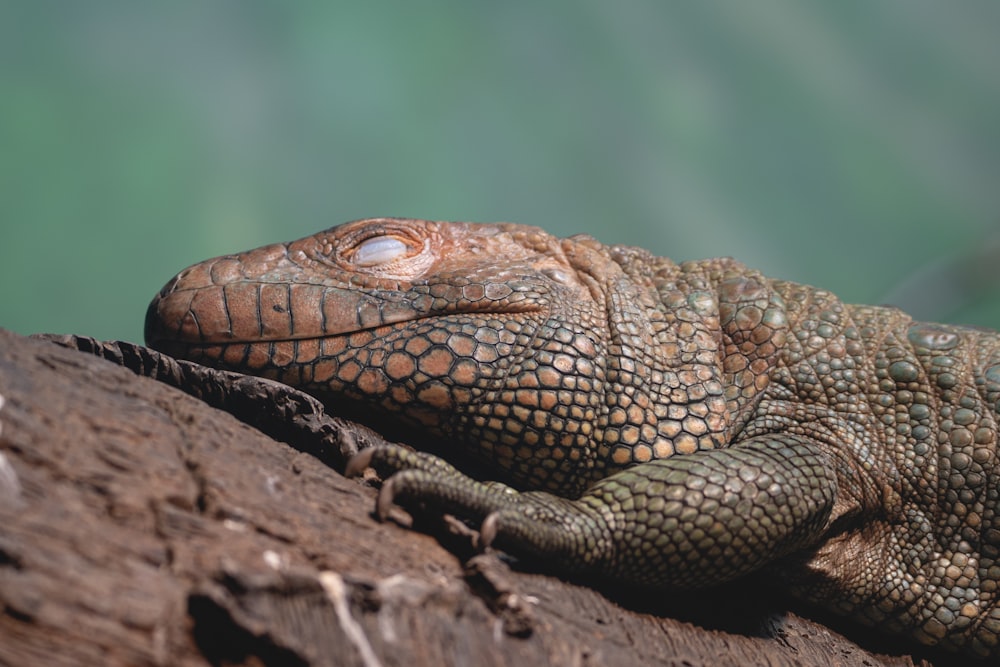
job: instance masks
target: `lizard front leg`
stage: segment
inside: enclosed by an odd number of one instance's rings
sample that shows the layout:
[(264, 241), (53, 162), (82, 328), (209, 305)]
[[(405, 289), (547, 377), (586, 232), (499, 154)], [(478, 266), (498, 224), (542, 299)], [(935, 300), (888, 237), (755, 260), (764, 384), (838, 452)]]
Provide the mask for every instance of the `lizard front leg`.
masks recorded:
[(644, 463), (614, 474), (594, 484), (576, 501), (541, 492), (516, 493), (508, 488), (475, 482), (437, 458), (393, 447), (360, 453), (348, 471), (355, 472), (372, 461), (377, 467), (400, 470), (389, 478), (378, 500), (380, 515), (388, 511), (389, 503), (419, 501), (482, 523), (483, 540), (517, 556), (528, 556), (567, 571), (594, 574), (628, 584), (673, 588), (692, 588), (734, 579), (815, 540), (825, 527), (833, 507), (837, 486), (832, 464), (813, 441), (795, 436), (773, 435), (750, 439), (726, 449), (712, 450)]

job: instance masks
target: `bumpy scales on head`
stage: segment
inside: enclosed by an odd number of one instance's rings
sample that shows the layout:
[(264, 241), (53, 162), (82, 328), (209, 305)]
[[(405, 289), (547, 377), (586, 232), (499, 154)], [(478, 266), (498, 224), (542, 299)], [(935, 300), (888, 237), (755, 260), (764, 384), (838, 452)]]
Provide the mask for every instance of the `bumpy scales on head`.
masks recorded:
[(351, 223), (293, 242), (210, 260), (179, 273), (153, 301), (147, 314), (146, 339), (156, 349), (196, 361), (278, 379), (332, 402), (347, 397), (399, 418), (484, 463), (520, 491), (471, 479), (438, 458), (394, 447), (365, 451), (348, 467), (351, 474), (370, 464), (391, 475), (382, 490), (379, 507), (418, 500), (483, 523), (483, 537), (504, 549), (567, 569), (633, 584), (672, 588), (712, 585), (770, 565), (795, 593), (894, 632), (975, 656), (1000, 656), (1000, 470), (997, 440), (1000, 397), (1000, 334), (981, 330), (916, 323), (895, 309), (844, 305), (828, 292), (767, 278), (729, 259), (676, 263), (632, 247), (605, 246), (584, 235), (561, 240), (533, 227), (372, 218)]

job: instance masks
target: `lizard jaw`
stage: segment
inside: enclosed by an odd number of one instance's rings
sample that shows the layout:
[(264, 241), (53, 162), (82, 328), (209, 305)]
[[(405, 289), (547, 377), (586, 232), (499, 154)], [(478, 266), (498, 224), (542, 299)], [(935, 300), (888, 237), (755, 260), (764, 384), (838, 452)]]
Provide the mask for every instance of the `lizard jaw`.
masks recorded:
[(385, 292), (375, 295), (361, 291), (308, 283), (278, 284), (259, 282), (240, 282), (218, 285), (187, 287), (182, 277), (167, 286), (148, 306), (145, 322), (145, 338), (148, 345), (217, 345), (321, 339), (428, 317), (426, 304), (401, 293)]

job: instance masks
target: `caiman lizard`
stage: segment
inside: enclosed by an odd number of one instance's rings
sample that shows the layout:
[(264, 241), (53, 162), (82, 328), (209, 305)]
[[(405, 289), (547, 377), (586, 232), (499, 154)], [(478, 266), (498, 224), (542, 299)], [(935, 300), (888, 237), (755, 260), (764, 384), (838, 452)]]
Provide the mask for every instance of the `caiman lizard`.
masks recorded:
[(844, 304), (829, 292), (764, 276), (729, 258), (678, 263), (634, 247), (603, 245), (585, 234), (563, 239), (523, 225), (454, 223), (382, 218), (350, 222), (302, 239), (208, 260), (183, 271), (165, 286), (148, 309), (145, 338), (155, 349), (202, 363), (276, 379), (328, 400), (357, 399), (479, 459), (505, 484), (476, 482), (439, 457), (395, 445), (364, 450), (347, 466), (352, 474), (371, 464), (387, 475), (377, 509), (418, 501), (481, 524), (483, 542), (559, 569), (637, 586), (674, 590), (719, 584), (768, 565), (793, 593), (837, 612), (929, 644), (979, 657), (1000, 657), (1000, 465), (997, 458), (1000, 397), (1000, 333), (981, 329), (916, 322), (896, 308)]

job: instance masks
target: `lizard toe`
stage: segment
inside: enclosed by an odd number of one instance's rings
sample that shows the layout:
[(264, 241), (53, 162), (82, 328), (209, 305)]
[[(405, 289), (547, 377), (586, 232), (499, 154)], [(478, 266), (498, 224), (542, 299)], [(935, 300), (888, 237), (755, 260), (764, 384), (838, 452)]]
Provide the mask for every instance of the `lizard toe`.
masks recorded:
[(394, 504), (395, 496), (395, 484), (394, 479), (398, 476), (393, 476), (384, 482), (377, 496), (376, 502), (375, 515), (378, 520), (383, 522), (387, 519)]
[(370, 447), (360, 451), (349, 459), (345, 467), (344, 476), (349, 478), (353, 478), (361, 476), (366, 468), (370, 468), (376, 447)]
[(356, 477), (360, 475), (368, 468), (372, 468), (384, 479), (397, 472), (407, 470), (420, 470), (445, 475), (458, 474), (454, 467), (438, 457), (424, 452), (418, 452), (401, 445), (391, 444), (385, 444), (367, 448), (357, 453), (350, 459), (345, 467), (344, 476), (349, 477)]

